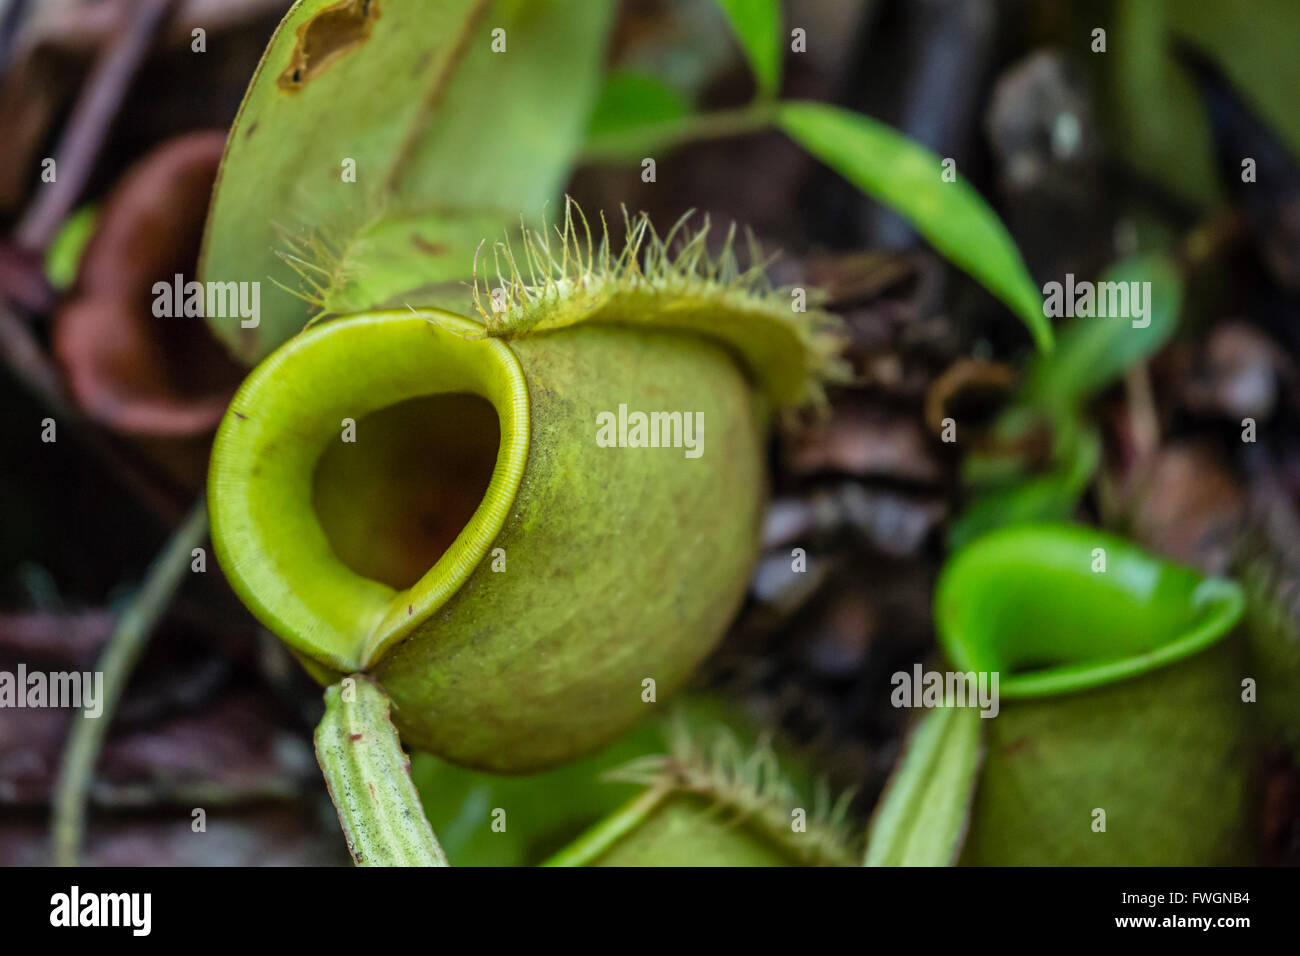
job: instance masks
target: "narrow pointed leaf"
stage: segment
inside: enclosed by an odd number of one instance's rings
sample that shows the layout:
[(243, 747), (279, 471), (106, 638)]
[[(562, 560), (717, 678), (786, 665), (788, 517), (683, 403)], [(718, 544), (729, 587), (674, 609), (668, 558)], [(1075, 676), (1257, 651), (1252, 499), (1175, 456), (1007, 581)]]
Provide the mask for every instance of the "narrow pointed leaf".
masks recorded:
[(1053, 331), (1044, 313), (1041, 297), (1010, 235), (979, 193), (963, 180), (943, 182), (941, 158), (887, 126), (869, 118), (833, 106), (811, 102), (789, 102), (778, 108), (778, 124), (797, 142), (868, 195), (906, 217), (935, 248), (1001, 300), (1024, 322), (1041, 352), (1052, 350)]
[[(1108, 297), (1122, 289), (1129, 303), (1129, 309), (1106, 309), (1124, 314), (1074, 317), (1062, 327), (1054, 352), (1035, 359), (1014, 404), (1002, 413), (999, 423), (1010, 430), (1014, 422), (1034, 416), (1048, 416), (1056, 435), (1053, 468), (1046, 473), (990, 483), (979, 489), (949, 530), (948, 546), (958, 548), (982, 534), (1002, 526), (1033, 521), (1063, 520), (1072, 516), (1094, 476), (1101, 457), (1100, 435), (1082, 416), (1086, 403), (1120, 378), (1131, 367), (1151, 357), (1165, 345), (1176, 331), (1184, 294), (1184, 281), (1175, 266), (1162, 256), (1127, 259), (1109, 268), (1096, 283), (1097, 295)], [(971, 455), (962, 468), (967, 476), (989, 472), (989, 463)], [(1136, 316), (1132, 297), (1134, 289), (1140, 290), (1143, 316)]]
[(646, 149), (655, 147), (655, 136), (659, 131), (677, 129), (692, 113), (692, 105), (684, 95), (651, 75), (621, 71), (610, 75), (595, 106), (588, 129), (584, 158), (614, 159), (627, 162), (638, 161), (648, 154)]
[[(1128, 308), (1114, 310), (1125, 314), (1110, 316), (1081, 316), (1070, 320), (1061, 330), (1054, 353), (1035, 362), (1022, 391), (1022, 402), (1054, 408), (1071, 407), (1088, 400), (1122, 376), (1128, 368), (1150, 357), (1166, 344), (1175, 331), (1183, 302), (1183, 279), (1173, 264), (1165, 258), (1152, 256), (1124, 260), (1109, 268), (1096, 283), (1097, 294), (1108, 299), (1121, 292)], [(1138, 317), (1130, 293), (1138, 289), (1145, 315)]]
[(760, 95), (774, 96), (780, 88), (783, 47), (781, 33), (781, 12), (778, 0), (718, 0), (727, 16), (754, 73)]

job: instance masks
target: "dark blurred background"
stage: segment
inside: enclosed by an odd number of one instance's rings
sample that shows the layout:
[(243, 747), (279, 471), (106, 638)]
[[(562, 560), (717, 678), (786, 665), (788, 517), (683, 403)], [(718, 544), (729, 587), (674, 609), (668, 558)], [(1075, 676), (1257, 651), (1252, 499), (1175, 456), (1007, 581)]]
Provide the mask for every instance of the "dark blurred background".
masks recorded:
[[(1112, 261), (1148, 250), (1174, 255), (1187, 275), (1189, 298), (1174, 342), (1091, 409), (1105, 439), (1104, 463), (1079, 515), (1123, 530), (1151, 549), (1214, 573), (1233, 573), (1243, 549), (1264, 557), (1264, 588), (1287, 616), (1297, 562), (1288, 531), (1300, 489), (1296, 363), (1300, 352), (1300, 95), (1300, 5), (1293, 1), (797, 0), (786, 4), (785, 24), (807, 30), (809, 53), (786, 56), (784, 95), (834, 102), (879, 118), (951, 159), (1005, 220), (1038, 284), (1070, 272), (1091, 278)], [(89, 669), (149, 562), (200, 490), (212, 430), (240, 374), (200, 323), (161, 327), (147, 308), (154, 278), (192, 271), (222, 140), (263, 48), (286, 5), (283, 0), (0, 0), (0, 603), (0, 668)], [(849, 327), (856, 386), (835, 391), (829, 418), (780, 433), (771, 449), (774, 498), (750, 596), (733, 630), (700, 679), (797, 746), (868, 811), (896, 759), (907, 713), (887, 706), (889, 675), (933, 652), (930, 601), (946, 523), (962, 506), (958, 452), (937, 438), (943, 416), (975, 429), (991, 421), (1027, 357), (1027, 337), (1003, 307), (923, 243), (903, 220), (874, 204), (775, 132), (688, 145), (661, 159), (656, 183), (642, 183), (639, 167), (581, 166), (568, 188), (587, 210), (640, 209), (669, 224), (690, 207), (750, 226), (777, 258), (774, 281), (819, 286)], [(320, 691), (231, 595), (214, 563), (186, 582), (150, 644), (111, 728), (93, 787), (86, 860), (101, 864), (297, 864), (347, 861), (310, 745)], [(720, 12), (707, 0), (625, 0), (616, 28), (610, 64), (657, 75), (703, 109), (747, 103), (754, 82)], [(71, 712), (0, 709), (0, 865), (42, 863), (48, 850), (49, 804)], [(1264, 861), (1300, 863), (1300, 777), (1281, 753), (1265, 756)], [(53, 201), (41, 179), (42, 159), (59, 154), (67, 185)], [(192, 839), (193, 806), (209, 808), (207, 840)], [(791, 574), (789, 550), (807, 548), (810, 574)], [(1241, 443), (1240, 420), (1261, 422), (1258, 443)], [(1240, 156), (1257, 158), (1258, 181), (1241, 182)], [(101, 124), (102, 145), (64, 139)], [(193, 28), (206, 29), (207, 53), (192, 55)], [(44, 418), (57, 420), (57, 443), (41, 441)], [(80, 227), (66, 220), (91, 204), (98, 214)]]

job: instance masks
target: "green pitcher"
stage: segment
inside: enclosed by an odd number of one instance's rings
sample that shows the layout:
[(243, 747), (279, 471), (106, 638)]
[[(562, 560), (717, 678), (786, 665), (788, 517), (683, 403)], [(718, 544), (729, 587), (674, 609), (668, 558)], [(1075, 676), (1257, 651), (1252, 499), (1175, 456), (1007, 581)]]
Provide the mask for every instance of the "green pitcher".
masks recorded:
[(935, 613), (940, 640), (955, 670), (998, 672), (1001, 706), (995, 718), (984, 720), (985, 755), (961, 862), (979, 865), (1217, 865), (1250, 861), (1250, 758), (1244, 734), (1247, 712), (1236, 644), (1225, 640), (1242, 613), (1242, 593), (1236, 584), (1149, 556), (1123, 539), (1087, 526), (1033, 523), (993, 532), (952, 556), (936, 588)]

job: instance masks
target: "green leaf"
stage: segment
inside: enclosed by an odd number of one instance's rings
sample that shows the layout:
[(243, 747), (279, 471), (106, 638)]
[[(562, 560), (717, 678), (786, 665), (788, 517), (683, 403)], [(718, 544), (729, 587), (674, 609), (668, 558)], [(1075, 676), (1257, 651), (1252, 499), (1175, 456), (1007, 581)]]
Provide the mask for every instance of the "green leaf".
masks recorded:
[(783, 48), (781, 33), (781, 10), (777, 0), (719, 0), (752, 68), (761, 96), (774, 96), (780, 88)]
[(606, 161), (634, 163), (662, 148), (671, 148), (680, 138), (689, 136), (696, 120), (691, 103), (680, 92), (649, 75), (630, 72), (615, 72), (609, 77), (593, 112), (582, 157), (584, 161)]
[(1013, 463), (971, 454), (962, 465), (967, 483), (985, 485), (949, 528), (948, 545), (954, 549), (997, 527), (1012, 524), (1070, 518), (1092, 479), (1100, 460), (1101, 448), (1099, 433), (1082, 417), (1085, 404), (1121, 377), (1127, 369), (1157, 353), (1175, 332), (1183, 301), (1184, 280), (1173, 264), (1161, 256), (1126, 259), (1107, 270), (1095, 284), (1099, 294), (1108, 294), (1106, 283), (1139, 284), (1145, 315), (1139, 318), (1127, 315), (1074, 317), (1061, 329), (1054, 352), (1036, 358), (1013, 405), (1002, 412), (992, 430), (1011, 437), (1036, 419), (1050, 420), (1054, 433), (1052, 470), (1048, 473), (990, 482), (979, 478), (1007, 470)]
[(1021, 402), (1049, 408), (1071, 407), (1086, 402), (1122, 376), (1127, 369), (1161, 350), (1176, 329), (1183, 301), (1183, 279), (1173, 263), (1161, 257), (1144, 257), (1121, 261), (1106, 271), (1095, 285), (1099, 296), (1107, 293), (1109, 283), (1121, 290), (1139, 289), (1146, 313), (1141, 319), (1127, 315), (1075, 317), (1060, 331), (1055, 352), (1036, 361), (1026, 380)]
[(777, 122), (790, 136), (864, 192), (901, 214), (939, 251), (1009, 306), (1027, 326), (1041, 352), (1052, 350), (1052, 328), (1044, 315), (1041, 297), (1011, 237), (978, 192), (964, 181), (942, 182), (941, 158), (885, 125), (861, 115), (821, 103), (793, 102), (780, 105)]
[(75, 280), (82, 255), (98, 224), (100, 207), (89, 203), (75, 211), (62, 225), (48, 249), (45, 258), (45, 270), (47, 279), (56, 290), (62, 291), (70, 288)]
[[(645, 724), (594, 754), (546, 773), (518, 776), (503, 776), (458, 767), (427, 754), (413, 754), (412, 775), (428, 820), (435, 826), (447, 856), (456, 865), (491, 866), (526, 866), (538, 864), (588, 827), (636, 796), (641, 788), (635, 784), (605, 780), (603, 775), (637, 758), (664, 751), (662, 728), (656, 723)], [(506, 809), (506, 830), (495, 833), (491, 825), (493, 809)]]
[[(260, 324), (245, 330), (237, 318), (209, 317), (215, 332), (246, 362), (255, 362), (299, 330), (312, 314), (312, 306), (274, 282), (319, 299), (339, 277), (337, 266), (356, 237), (392, 217), (445, 215), (449, 220), (490, 218), (503, 226), (540, 215), (544, 203), (557, 195), (574, 161), (598, 87), (612, 9), (612, 0), (300, 0), (290, 10), (268, 46), (233, 127), (208, 222), (200, 271), (203, 280), (261, 282)], [(479, 237), (465, 238), (445, 252), (446, 269), (468, 279)], [(345, 164), (355, 167), (355, 182), (344, 181)], [(493, 52), (493, 39), (505, 42), (505, 52)], [(285, 252), (298, 257), (292, 265), (280, 258)], [(430, 279), (416, 275), (412, 287)]]
[(408, 761), (389, 715), (390, 701), (381, 689), (367, 677), (357, 674), (326, 689), (326, 712), (315, 733), (315, 749), (355, 864), (366, 866), (447, 866), (447, 860), (423, 812), (418, 794), (411, 780)]
[(914, 730), (901, 761), (893, 773), (875, 813), (864, 866), (946, 866), (955, 865), (968, 822), (981, 756), (981, 719), (978, 708), (947, 706), (930, 711)]
[(1101, 438), (1094, 427), (1076, 423), (1079, 433), (1077, 439), (1071, 442), (1067, 460), (1050, 472), (1016, 479), (980, 490), (949, 527), (947, 541), (949, 548), (955, 550), (986, 533), (1005, 526), (1070, 518), (1091, 481), (1100, 460)]
[[(1300, 59), (1296, 55), (1296, 38), (1300, 33), (1300, 6), (1292, 0), (1254, 0), (1249, 4), (1218, 3), (1201, 4), (1163, 1), (1170, 32), (1192, 42), (1210, 53), (1245, 99), (1277, 133), (1293, 154), (1300, 155), (1300, 116), (1295, 107), (1294, 92), (1300, 82)], [(1160, 172), (1172, 174), (1171, 164), (1163, 163)], [(1172, 45), (1166, 42), (1163, 46), (1167, 56)]]
[[(1209, 127), (1194, 85), (1169, 52), (1168, 13), (1165, 0), (1116, 0), (1106, 54), (1090, 54), (1098, 67), (1098, 79), (1106, 94), (1109, 108), (1099, 111), (1109, 125), (1110, 141), (1121, 159), (1177, 196), (1207, 206), (1219, 192), (1213, 167)], [(1205, 4), (1221, 20), (1228, 4)], [(1178, 155), (1179, 162), (1169, 163), (1170, 155)], [(1175, 3), (1179, 6), (1193, 6), (1197, 4)]]
[[(348, 314), (370, 309), (402, 308), (412, 306), (441, 308), (467, 316), (473, 307), (471, 290), (465, 280), (464, 256), (486, 237), (492, 242), (508, 234), (498, 215), (439, 212), (431, 214), (391, 215), (361, 228), (332, 263), (330, 277), (320, 297), (325, 314)], [(490, 265), (491, 258), (480, 258), (480, 270)]]
[[(679, 720), (696, 733), (725, 724), (749, 747), (759, 739), (759, 731), (729, 705), (714, 698), (689, 696), (675, 700), (667, 714), (653, 716), (603, 749), (558, 768), (537, 774), (504, 776), (458, 767), (427, 754), (413, 754), (411, 772), (427, 817), (439, 835), (440, 844), (453, 865), (494, 866), (528, 866), (540, 864), (604, 818), (617, 815), (645, 789), (643, 784), (608, 778), (637, 759), (669, 752), (672, 723)], [(797, 762), (787, 757), (784, 765), (801, 787), (811, 789), (809, 776)], [(505, 808), (508, 820), (505, 831), (493, 832), (491, 815), (494, 808)]]
[(1190, 76), (1171, 51), (1174, 36), (1188, 41), (1209, 55), (1225, 73), (1239, 94), (1296, 154), (1300, 156), (1300, 111), (1295, 110), (1294, 91), (1300, 83), (1300, 59), (1295, 54), (1295, 38), (1300, 31), (1300, 6), (1292, 0), (1253, 0), (1252, 4), (1189, 3), (1184, 0), (1120, 0), (1115, 5), (1107, 54), (1090, 56), (1105, 87), (1106, 102), (1100, 112), (1110, 120), (1110, 138), (1119, 156), (1143, 175), (1182, 198), (1207, 207), (1221, 194), (1213, 161), (1213, 146), (1205, 106)]
[(609, 76), (594, 109), (587, 133), (589, 141), (622, 134), (642, 126), (679, 120), (690, 114), (692, 107), (688, 100), (678, 91), (650, 75), (623, 71), (617, 71)]

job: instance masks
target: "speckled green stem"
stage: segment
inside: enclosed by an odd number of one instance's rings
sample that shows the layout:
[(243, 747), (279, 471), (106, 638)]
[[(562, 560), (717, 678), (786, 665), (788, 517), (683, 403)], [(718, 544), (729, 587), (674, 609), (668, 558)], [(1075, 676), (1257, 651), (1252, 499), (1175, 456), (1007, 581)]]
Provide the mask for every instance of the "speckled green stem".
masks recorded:
[(354, 675), (326, 689), (326, 712), (315, 733), (315, 750), (355, 864), (362, 866), (448, 866), (447, 860), (422, 810), (419, 796), (410, 776), (410, 764), (389, 717), (391, 704), (380, 688), (363, 675)]

